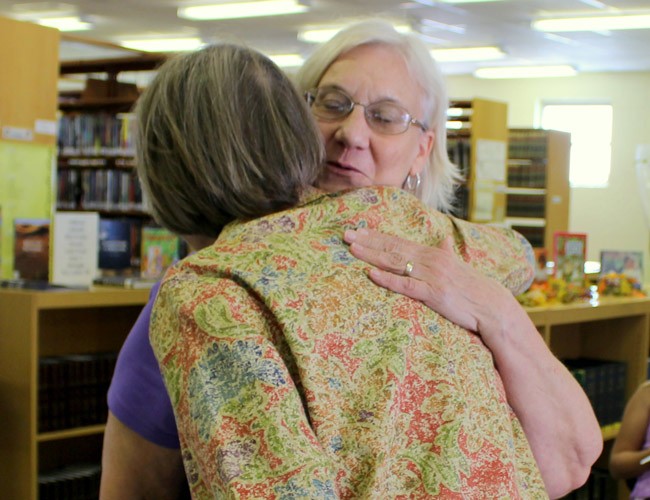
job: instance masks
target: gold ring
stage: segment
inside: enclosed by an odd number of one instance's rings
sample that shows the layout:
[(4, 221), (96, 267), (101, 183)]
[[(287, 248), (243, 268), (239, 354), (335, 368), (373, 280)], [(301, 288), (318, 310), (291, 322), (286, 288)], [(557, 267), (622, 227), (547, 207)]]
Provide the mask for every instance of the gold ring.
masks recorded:
[(404, 272), (404, 275), (410, 277), (412, 272), (414, 268), (414, 266), (413, 262), (409, 260), (410, 261), (407, 261)]

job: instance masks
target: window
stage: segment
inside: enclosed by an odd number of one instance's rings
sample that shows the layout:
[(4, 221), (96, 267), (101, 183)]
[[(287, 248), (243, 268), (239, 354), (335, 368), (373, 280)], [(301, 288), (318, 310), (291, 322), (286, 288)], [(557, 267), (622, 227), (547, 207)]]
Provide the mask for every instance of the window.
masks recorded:
[(571, 132), (570, 176), (570, 183), (572, 187), (606, 187), (608, 183), (611, 165), (611, 147), (613, 112), (612, 106), (603, 104), (547, 104), (543, 106), (541, 124), (542, 128)]

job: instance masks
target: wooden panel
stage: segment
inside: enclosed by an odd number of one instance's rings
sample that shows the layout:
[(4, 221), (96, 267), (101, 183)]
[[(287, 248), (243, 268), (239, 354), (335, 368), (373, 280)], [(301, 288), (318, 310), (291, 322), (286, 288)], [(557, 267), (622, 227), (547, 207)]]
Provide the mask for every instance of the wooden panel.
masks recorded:
[(34, 134), (33, 143), (54, 145), (56, 141), (55, 135), (37, 134), (34, 130), (35, 120), (48, 120), (55, 123), (57, 107), (58, 51), (60, 38), (58, 30), (33, 24), (0, 17), (0, 60), (2, 64), (0, 75), (0, 127), (8, 126), (31, 130)]
[(0, 489), (4, 498), (27, 499), (35, 498), (36, 492), (35, 474), (37, 469), (35, 435), (36, 437), (36, 372), (34, 364), (35, 354), (35, 327), (36, 323), (32, 297), (27, 295), (0, 294), (0, 465)]
[(570, 192), (569, 177), (570, 153), (570, 133), (554, 131), (548, 131), (548, 150), (546, 177), (547, 186), (546, 203), (546, 211), (545, 246), (548, 256), (553, 256), (553, 234), (558, 231), (567, 231), (569, 224)]

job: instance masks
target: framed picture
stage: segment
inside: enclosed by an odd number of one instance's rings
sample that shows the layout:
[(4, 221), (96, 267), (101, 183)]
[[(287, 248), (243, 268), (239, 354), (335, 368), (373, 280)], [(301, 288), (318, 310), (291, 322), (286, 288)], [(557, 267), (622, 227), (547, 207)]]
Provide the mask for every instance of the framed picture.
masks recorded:
[(601, 265), (601, 276), (611, 273), (623, 274), (633, 279), (642, 284), (644, 280), (643, 269), (643, 253), (635, 251), (625, 251), (603, 250), (600, 255)]

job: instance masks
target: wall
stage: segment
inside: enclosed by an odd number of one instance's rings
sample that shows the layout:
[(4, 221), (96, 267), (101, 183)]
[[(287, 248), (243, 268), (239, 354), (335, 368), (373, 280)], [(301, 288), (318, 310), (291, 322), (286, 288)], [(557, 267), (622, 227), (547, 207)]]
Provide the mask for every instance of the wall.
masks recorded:
[(467, 76), (448, 76), (449, 94), (453, 99), (480, 97), (508, 102), (508, 126), (513, 127), (539, 126), (539, 115), (542, 103), (546, 101), (561, 102), (592, 102), (613, 104), (614, 124), (612, 143), (612, 168), (608, 188), (572, 188), (569, 223), (569, 230), (577, 232), (586, 232), (588, 236), (587, 248), (589, 260), (599, 260), (602, 249), (643, 251), (646, 282), (650, 282), (649, 231), (646, 225), (640, 200), (635, 168), (635, 150), (637, 144), (650, 143), (650, 72), (634, 73), (592, 73), (566, 78), (494, 80), (482, 80)]

